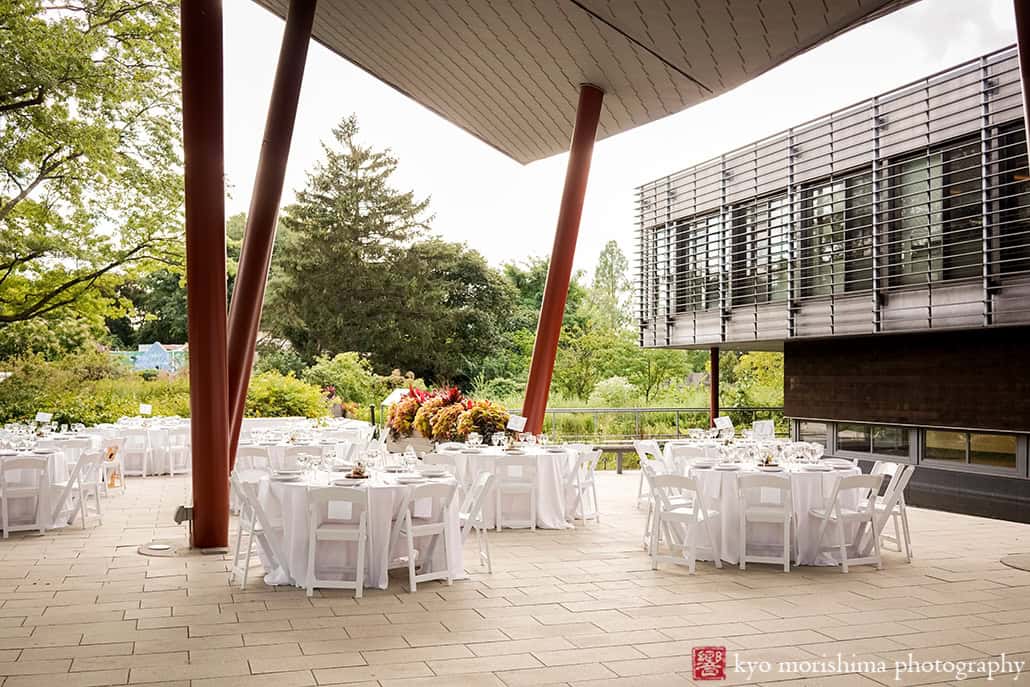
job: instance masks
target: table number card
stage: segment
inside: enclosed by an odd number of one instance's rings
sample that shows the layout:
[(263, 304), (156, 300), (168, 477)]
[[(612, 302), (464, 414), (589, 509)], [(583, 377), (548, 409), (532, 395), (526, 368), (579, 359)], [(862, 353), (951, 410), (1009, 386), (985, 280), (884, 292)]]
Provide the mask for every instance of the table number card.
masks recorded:
[(731, 418), (728, 416), (720, 416), (715, 418), (714, 422), (715, 428), (722, 430), (729, 429), (733, 429), (733, 424)]
[(754, 438), (759, 439), (771, 439), (775, 438), (775, 428), (774, 421), (770, 420), (761, 420), (753, 422), (752, 429)]
[(152, 413), (152, 405), (150, 404), (141, 403), (139, 406), (139, 414), (142, 416), (150, 416)]
[(524, 431), (526, 425), (527, 419), (526, 417), (517, 415), (511, 415), (507, 424), (506, 428), (515, 432), (520, 432)]
[(48, 423), (52, 421), (53, 414), (48, 412), (37, 412), (35, 417), (35, 421), (41, 423)]

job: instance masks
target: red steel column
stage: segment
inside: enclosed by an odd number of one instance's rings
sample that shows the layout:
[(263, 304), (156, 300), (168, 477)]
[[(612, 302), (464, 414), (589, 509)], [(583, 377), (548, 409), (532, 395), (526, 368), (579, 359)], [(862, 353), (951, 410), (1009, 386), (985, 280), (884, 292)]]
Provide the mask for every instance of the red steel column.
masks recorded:
[(715, 423), (715, 418), (719, 416), (720, 409), (719, 406), (720, 382), (719, 377), (719, 347), (712, 347), (710, 350), (710, 397), (709, 401), (710, 409), (710, 427), (714, 427)]
[(274, 80), (261, 150), (230, 309), (228, 343), (230, 418), (231, 435), (229, 445), (230, 469), (233, 463), (243, 415), (260, 322), (263, 299), (272, 252), (285, 174), (317, 0), (291, 0), (282, 41), (279, 60)]
[(1024, 114), (1024, 122), (1026, 127), (1028, 144), (1030, 144), (1030, 0), (1014, 0), (1016, 30)]
[(229, 499), (228, 422), (228, 382), (226, 360), (226, 255), (224, 199), (222, 0), (181, 0), (182, 83), (188, 324), (192, 457), (193, 511), (193, 546), (202, 549), (228, 546)]
[(600, 115), (604, 92), (596, 86), (584, 83), (581, 88), (556, 231), (542, 303), (523, 408), (523, 414), (527, 419), (525, 431), (536, 434), (542, 429), (572, 271), (574, 257), (596, 131)]

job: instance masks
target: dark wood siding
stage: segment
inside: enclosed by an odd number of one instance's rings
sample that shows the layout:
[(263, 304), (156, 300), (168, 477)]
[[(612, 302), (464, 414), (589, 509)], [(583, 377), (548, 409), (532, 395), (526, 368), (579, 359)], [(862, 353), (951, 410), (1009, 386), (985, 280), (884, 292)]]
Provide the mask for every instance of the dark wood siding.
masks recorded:
[(1030, 328), (1023, 327), (947, 333), (943, 332), (811, 341), (785, 341), (785, 414), (791, 417), (1021, 431), (1030, 430)]

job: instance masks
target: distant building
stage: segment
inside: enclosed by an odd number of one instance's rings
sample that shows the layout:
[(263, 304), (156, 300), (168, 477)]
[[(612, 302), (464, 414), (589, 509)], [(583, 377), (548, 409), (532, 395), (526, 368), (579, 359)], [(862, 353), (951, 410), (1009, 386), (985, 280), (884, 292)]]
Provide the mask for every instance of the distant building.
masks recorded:
[(163, 344), (159, 342), (155, 342), (147, 344), (139, 344), (136, 351), (111, 351), (112, 355), (122, 359), (136, 370), (156, 370), (168, 372), (177, 372), (185, 367), (188, 359), (188, 346), (184, 344)]
[(824, 444), (829, 455), (869, 462), (881, 460), (919, 465), (908, 490), (910, 504), (1030, 521), (1030, 231), (1030, 182), (1017, 50), (1011, 46), (644, 185), (639, 190), (640, 342), (645, 347), (784, 351), (784, 406), (795, 437)]

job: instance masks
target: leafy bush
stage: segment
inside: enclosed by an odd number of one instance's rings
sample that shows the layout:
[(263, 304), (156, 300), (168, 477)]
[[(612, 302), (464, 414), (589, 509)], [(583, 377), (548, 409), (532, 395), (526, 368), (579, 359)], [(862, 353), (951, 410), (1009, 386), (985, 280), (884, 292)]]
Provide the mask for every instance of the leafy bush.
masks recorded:
[(597, 407), (619, 408), (634, 407), (639, 400), (637, 389), (624, 377), (615, 376), (598, 382), (589, 398), (590, 405)]
[(524, 394), (525, 388), (525, 384), (516, 380), (502, 377), (498, 377), (487, 381), (477, 386), (473, 394), (475, 398), (507, 399), (514, 398), (519, 398)]
[(327, 415), (327, 408), (321, 388), (298, 379), (291, 374), (283, 375), (274, 371), (267, 371), (253, 376), (248, 391), (246, 405), (246, 415), (253, 417), (268, 417), (287, 416), (320, 417)]
[(306, 368), (305, 360), (296, 350), (289, 346), (282, 346), (267, 342), (259, 342), (257, 346), (257, 354), (253, 370), (257, 373), (272, 371), (276, 371), (284, 375), (292, 373), (296, 376), (302, 374)]
[(455, 403), (445, 406), (435, 413), (433, 420), (431, 438), (437, 441), (452, 441), (459, 438), (458, 427), (458, 422), (465, 409), (463, 405), (459, 403)]
[(365, 405), (380, 399), (375, 399), (373, 392), (376, 383), (376, 379), (370, 364), (356, 352), (339, 353), (335, 357), (319, 356), (314, 365), (302, 373), (301, 378), (306, 382), (324, 389), (332, 388), (341, 401)]

